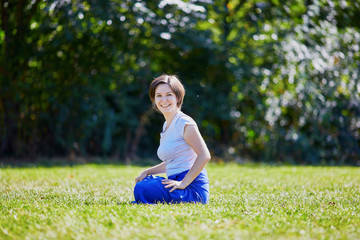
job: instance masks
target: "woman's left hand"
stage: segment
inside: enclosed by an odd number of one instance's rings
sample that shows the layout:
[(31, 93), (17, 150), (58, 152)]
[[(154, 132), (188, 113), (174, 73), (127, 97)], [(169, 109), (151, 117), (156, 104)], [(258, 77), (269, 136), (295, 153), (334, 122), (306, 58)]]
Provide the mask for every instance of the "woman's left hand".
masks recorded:
[(182, 181), (177, 181), (169, 179), (163, 179), (162, 182), (163, 185), (167, 185), (163, 187), (168, 188), (172, 187), (170, 191), (168, 192), (172, 192), (177, 189), (185, 189), (186, 187), (187, 186), (183, 186)]

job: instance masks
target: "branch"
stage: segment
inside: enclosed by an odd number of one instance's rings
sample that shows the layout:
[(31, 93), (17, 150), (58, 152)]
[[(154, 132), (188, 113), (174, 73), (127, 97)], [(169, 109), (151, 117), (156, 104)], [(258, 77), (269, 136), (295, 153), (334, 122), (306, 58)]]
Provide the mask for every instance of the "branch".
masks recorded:
[(16, 25), (17, 31), (16, 35), (21, 35), (23, 32), (24, 25), (23, 18), (24, 20), (24, 16), (25, 10), (24, 12), (25, 6), (25, 0), (20, 0), (17, 5), (16, 18)]
[(225, 7), (227, 11), (224, 20), (224, 41), (227, 41), (227, 38), (230, 32), (229, 25), (233, 23), (234, 23), (235, 19), (234, 17), (230, 18), (232, 19), (228, 21), (226, 20), (227, 16), (234, 15), (241, 9), (246, 2), (248, 0), (241, 0), (237, 6), (230, 12), (227, 6), (229, 2), (230, 1), (226, 0), (225, 3)]
[[(7, 60), (9, 56), (9, 43), (10, 41), (8, 29), (8, 21), (9, 17), (8, 16), (8, 12), (6, 8), (5, 7), (5, 0), (1, 0), (0, 5), (1, 3), (1, 27), (4, 32), (4, 53), (4, 57), (2, 60), (0, 57), (0, 62), (7, 62)], [(5, 75), (6, 71), (6, 69), (5, 65), (4, 65), (0, 67), (0, 73), (3, 75)], [(8, 1), (7, 4), (9, 4)]]
[(26, 33), (23, 31), (27, 30), (24, 28), (29, 28), (29, 24), (32, 18), (35, 14), (37, 10), (38, 4), (39, 4), (41, 0), (37, 0), (32, 4), (31, 9), (27, 11), (28, 13), (29, 14), (25, 14), (26, 3), (25, 0), (20, 0), (17, 7), (16, 17), (17, 27), (18, 28), (17, 35), (21, 36)]
[(242, 8), (244, 4), (245, 4), (247, 0), (241, 0), (241, 2), (235, 7), (234, 12), (235, 13), (241, 9), (239, 8)]
[(31, 19), (35, 14), (37, 10), (37, 7), (41, 0), (36, 0), (34, 4), (32, 6), (30, 10), (30, 12), (26, 20), (26, 23), (29, 23)]
[(0, 5), (1, 3), (1, 27), (5, 33), (7, 32), (7, 28), (8, 18), (7, 12), (5, 8), (5, 0), (1, 0)]

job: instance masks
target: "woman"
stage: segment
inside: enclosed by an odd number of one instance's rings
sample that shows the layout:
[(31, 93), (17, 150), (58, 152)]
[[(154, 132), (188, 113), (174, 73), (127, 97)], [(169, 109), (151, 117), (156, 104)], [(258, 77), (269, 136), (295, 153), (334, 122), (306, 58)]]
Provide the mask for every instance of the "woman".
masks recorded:
[[(152, 204), (160, 202), (172, 203), (189, 202), (199, 202), (204, 204), (208, 203), (209, 195), (209, 182), (206, 171), (204, 167), (211, 157), (208, 149), (199, 131), (195, 122), (192, 118), (181, 112), (181, 108), (185, 93), (184, 87), (176, 76), (162, 75), (151, 82), (149, 92), (150, 98), (156, 110), (160, 111), (165, 118), (160, 140), (160, 145), (157, 152), (158, 156), (163, 162), (142, 172), (135, 180), (136, 185), (134, 189), (135, 203), (143, 203)], [(165, 173), (169, 176), (166, 178), (151, 175)]]

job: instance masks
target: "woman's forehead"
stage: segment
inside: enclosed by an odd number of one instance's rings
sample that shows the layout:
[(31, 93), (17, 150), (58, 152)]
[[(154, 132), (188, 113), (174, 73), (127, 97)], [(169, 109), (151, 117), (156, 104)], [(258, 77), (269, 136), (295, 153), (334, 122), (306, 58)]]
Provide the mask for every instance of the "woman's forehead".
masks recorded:
[(160, 93), (162, 93), (173, 92), (171, 88), (168, 84), (161, 84), (159, 85), (158, 85), (155, 91), (155, 94)]

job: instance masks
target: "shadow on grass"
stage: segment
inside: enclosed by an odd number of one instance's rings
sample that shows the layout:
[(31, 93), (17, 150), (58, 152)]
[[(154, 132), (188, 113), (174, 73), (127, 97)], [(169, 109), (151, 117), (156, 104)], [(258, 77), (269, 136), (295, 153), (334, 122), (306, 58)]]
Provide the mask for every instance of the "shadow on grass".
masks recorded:
[[(15, 158), (0, 159), (0, 168), (32, 168), (43, 167), (47, 168), (58, 167), (71, 167), (85, 165), (89, 164), (104, 165), (108, 165), (125, 166), (127, 165), (123, 159), (109, 158), (94, 157), (88, 158), (81, 158), (83, 157), (75, 158), (68, 158), (64, 157), (64, 158), (59, 157), (57, 158), (48, 158), (26, 159), (13, 159)], [(145, 158), (143, 159), (135, 159), (130, 162), (130, 166), (138, 166), (143, 167), (148, 166), (152, 166), (160, 163), (159, 160), (150, 158)]]
[[(90, 164), (101, 165), (106, 165), (125, 166), (129, 165), (133, 166), (144, 167), (153, 166), (162, 162), (155, 158), (138, 158), (131, 161), (130, 164), (126, 164), (124, 159), (117, 158), (95, 157), (84, 158), (82, 157), (57, 157), (55, 158), (17, 159), (13, 158), (0, 159), (0, 168), (33, 168), (42, 167), (46, 168), (59, 167), (72, 167)], [(249, 161), (245, 162), (229, 161), (219, 161), (215, 158), (210, 162), (215, 164), (219, 167), (228, 165), (229, 164), (236, 164), (244, 166), (257, 168), (266, 166), (267, 167), (292, 166), (305, 166), (322, 167), (326, 166), (331, 167), (337, 167), (360, 166), (360, 160), (358, 165), (349, 165), (331, 162), (332, 163), (307, 164), (301, 163), (275, 162), (271, 162)]]

